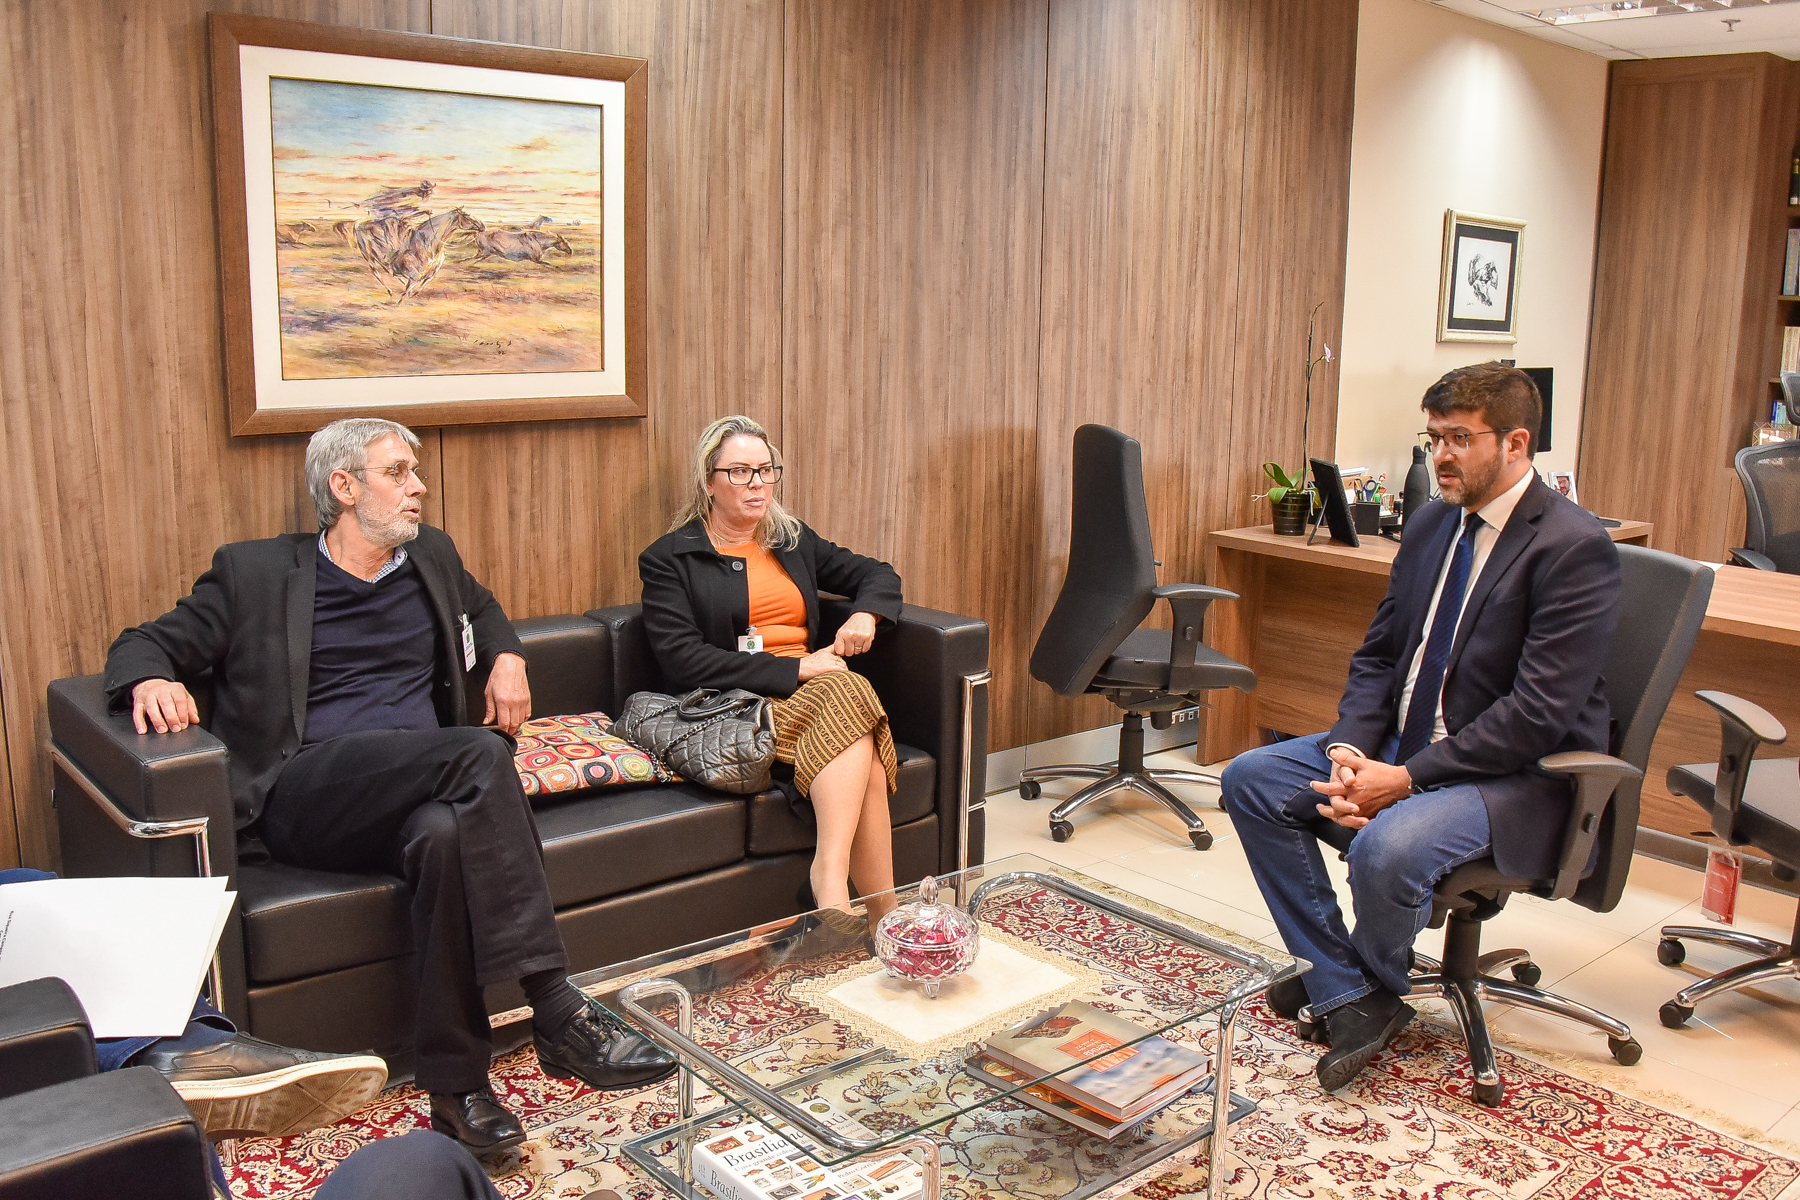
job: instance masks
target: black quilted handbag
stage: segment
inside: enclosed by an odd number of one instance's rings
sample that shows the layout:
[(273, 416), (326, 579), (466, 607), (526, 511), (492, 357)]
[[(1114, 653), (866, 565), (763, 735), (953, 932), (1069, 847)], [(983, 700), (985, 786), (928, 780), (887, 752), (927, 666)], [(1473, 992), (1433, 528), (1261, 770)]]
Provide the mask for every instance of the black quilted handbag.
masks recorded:
[(770, 701), (746, 690), (697, 689), (680, 698), (658, 693), (641, 691), (628, 697), (623, 713), (610, 730), (646, 751), (674, 773), (711, 788), (737, 794), (757, 794), (769, 788), (775, 753), (775, 734)]

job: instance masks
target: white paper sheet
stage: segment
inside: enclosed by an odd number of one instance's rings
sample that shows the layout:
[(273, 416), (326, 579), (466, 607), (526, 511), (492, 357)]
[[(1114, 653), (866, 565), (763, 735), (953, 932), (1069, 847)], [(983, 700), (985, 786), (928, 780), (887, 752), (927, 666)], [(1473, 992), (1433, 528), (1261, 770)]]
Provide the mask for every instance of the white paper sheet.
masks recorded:
[(0, 885), (0, 987), (52, 975), (66, 980), (83, 1004), (95, 1037), (176, 1036), (183, 1031), (237, 894), (225, 890), (224, 877), (200, 879), (148, 878), (61, 879)]

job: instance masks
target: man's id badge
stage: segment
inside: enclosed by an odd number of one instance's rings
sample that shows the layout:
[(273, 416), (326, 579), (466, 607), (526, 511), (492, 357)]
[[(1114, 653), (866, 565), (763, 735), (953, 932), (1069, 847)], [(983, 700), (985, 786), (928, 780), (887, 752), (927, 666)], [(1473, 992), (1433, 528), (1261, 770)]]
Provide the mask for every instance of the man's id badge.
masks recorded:
[(763, 638), (754, 626), (750, 626), (745, 634), (737, 639), (737, 647), (740, 652), (749, 653), (760, 653), (763, 649)]
[(472, 671), (476, 663), (476, 652), (472, 626), (467, 615), (463, 614), (461, 618), (462, 628), (462, 646), (465, 672)]

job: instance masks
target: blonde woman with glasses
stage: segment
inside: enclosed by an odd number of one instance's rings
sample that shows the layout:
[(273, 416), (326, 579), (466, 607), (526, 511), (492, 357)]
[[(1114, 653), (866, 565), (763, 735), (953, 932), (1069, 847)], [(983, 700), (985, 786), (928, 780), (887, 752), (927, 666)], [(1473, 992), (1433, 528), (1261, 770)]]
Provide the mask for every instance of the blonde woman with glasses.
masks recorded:
[[(895, 787), (897, 761), (887, 715), (866, 678), (849, 670), (846, 660), (869, 649), (882, 626), (898, 619), (902, 605), (901, 580), (889, 565), (833, 545), (783, 509), (776, 496), (783, 466), (763, 427), (742, 415), (717, 419), (701, 433), (692, 457), (692, 492), (667, 533), (639, 556), (644, 619), (651, 646), (671, 690), (742, 688), (773, 699), (777, 741), (777, 778), (799, 817), (817, 826), (816, 849), (803, 906), (849, 910), (852, 880), (863, 895), (891, 892), (894, 886), (889, 798)], [(848, 597), (853, 613), (839, 629), (820, 633), (819, 591)], [(892, 907), (891, 899), (870, 902), (872, 919)]]

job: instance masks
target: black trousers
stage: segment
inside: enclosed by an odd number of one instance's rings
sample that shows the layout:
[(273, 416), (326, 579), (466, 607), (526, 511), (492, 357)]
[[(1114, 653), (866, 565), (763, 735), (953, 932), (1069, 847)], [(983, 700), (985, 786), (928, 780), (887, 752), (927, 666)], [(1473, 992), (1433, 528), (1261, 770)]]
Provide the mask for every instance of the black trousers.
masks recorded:
[(486, 1085), (492, 1045), (482, 986), (568, 965), (542, 864), (541, 843), (515, 770), (510, 743), (491, 729), (454, 727), (430, 730), (358, 732), (304, 748), (285, 766), (268, 800), (263, 818), (264, 840), (275, 860), (309, 869), (392, 873), (404, 878), (412, 893), (411, 915), (416, 967), (416, 1082), (428, 1092), (466, 1092)]

